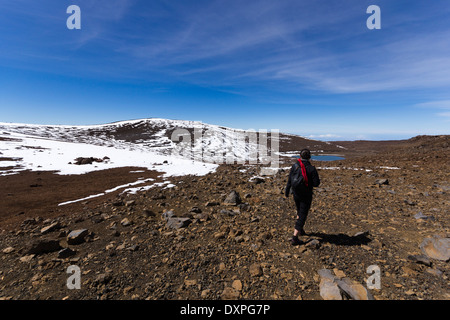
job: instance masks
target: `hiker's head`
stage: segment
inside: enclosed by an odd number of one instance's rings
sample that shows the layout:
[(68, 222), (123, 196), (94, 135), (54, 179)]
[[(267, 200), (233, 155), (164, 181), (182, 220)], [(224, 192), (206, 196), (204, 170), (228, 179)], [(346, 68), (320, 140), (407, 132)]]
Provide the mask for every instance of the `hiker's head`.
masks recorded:
[(307, 160), (311, 158), (311, 154), (309, 149), (303, 149), (300, 154), (301, 158)]

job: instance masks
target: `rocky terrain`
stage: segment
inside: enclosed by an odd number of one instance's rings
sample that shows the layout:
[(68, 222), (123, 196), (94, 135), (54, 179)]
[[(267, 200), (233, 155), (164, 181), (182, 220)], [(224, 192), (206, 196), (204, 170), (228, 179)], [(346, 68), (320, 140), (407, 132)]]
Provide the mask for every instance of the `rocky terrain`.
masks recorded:
[[(350, 155), (346, 160), (327, 162), (311, 161), (319, 170), (321, 185), (315, 191), (313, 203), (305, 228), (307, 235), (301, 237), (303, 245), (293, 246), (289, 243), (295, 221), (295, 207), (292, 198), (284, 198), (284, 189), (292, 160), (288, 160), (276, 175), (261, 176), (258, 166), (242, 165), (221, 165), (213, 172), (203, 176), (185, 176), (171, 177), (172, 188), (161, 186), (135, 193), (112, 192), (102, 197), (61, 206), (55, 195), (63, 193), (59, 188), (70, 188), (71, 182), (58, 180), (52, 173), (41, 173), (40, 180), (37, 172), (1, 177), (11, 187), (1, 187), (10, 197), (43, 188), (47, 195), (32, 204), (30, 197), (22, 197), (29, 206), (20, 211), (20, 202), (9, 201), (9, 214), (3, 211), (0, 229), (0, 299), (281, 299), (369, 299), (386, 300), (423, 299), (427, 300), (450, 299), (449, 274), (450, 243), (449, 194), (450, 190), (449, 163), (449, 136), (426, 136), (394, 143), (340, 143)], [(110, 170), (96, 171), (97, 177), (90, 180), (89, 175), (69, 176), (75, 189), (84, 186), (94, 193), (95, 185), (90, 182), (106, 181), (103, 190), (123, 181), (132, 168), (110, 175)], [(68, 289), (67, 284), (69, 266), (77, 266), (80, 271), (80, 289)], [(380, 272), (380, 287), (369, 289), (367, 282), (373, 274), (366, 269), (377, 266)], [(143, 169), (142, 177), (162, 181), (161, 173)]]

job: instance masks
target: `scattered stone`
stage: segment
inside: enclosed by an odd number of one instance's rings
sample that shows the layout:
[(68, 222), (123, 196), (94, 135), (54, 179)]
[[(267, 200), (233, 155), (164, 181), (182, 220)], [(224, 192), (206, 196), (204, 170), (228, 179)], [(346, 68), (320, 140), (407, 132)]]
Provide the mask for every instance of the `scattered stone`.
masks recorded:
[(440, 270), (436, 268), (427, 268), (427, 270), (426, 271), (431, 274), (436, 276), (441, 277), (443, 274), (444, 273)]
[(320, 246), (320, 241), (316, 239), (312, 239), (314, 240), (311, 240), (305, 244), (306, 249), (307, 248), (314, 249), (318, 249)]
[(430, 258), (443, 261), (448, 261), (450, 258), (450, 238), (446, 238), (436, 235), (432, 236), (434, 237), (429, 237), (424, 239), (420, 246), (421, 251)]
[(215, 201), (209, 201), (205, 203), (206, 208), (207, 207), (216, 206), (220, 205), (220, 203)]
[(221, 295), (222, 300), (237, 300), (240, 296), (240, 292), (234, 288), (232, 287), (226, 287), (223, 291)]
[(264, 178), (258, 177), (259, 176), (255, 176), (251, 178), (250, 177), (249, 182), (256, 184), (264, 183), (265, 182)]
[(374, 300), (373, 296), (367, 290), (365, 287), (357, 282), (346, 277), (340, 278), (332, 274), (330, 270), (326, 269), (322, 269), (318, 271), (318, 272), (321, 279), (319, 287), (320, 287), (320, 293), (321, 297), (325, 300), (342, 300), (344, 295), (347, 299), (357, 300)]
[(138, 250), (139, 248), (139, 246), (137, 245), (132, 245), (128, 247), (127, 246), (127, 250), (131, 251), (133, 252)]
[(432, 219), (433, 221), (433, 217), (424, 215), (422, 212), (420, 212), (416, 214), (415, 213), (414, 218), (417, 220), (423, 220)]
[(389, 185), (389, 183), (388, 179), (377, 179), (375, 182), (376, 185)]
[(169, 218), (167, 221), (167, 226), (168, 228), (177, 229), (184, 228), (188, 226), (192, 221), (190, 218), (184, 218), (172, 217), (174, 218)]
[(134, 200), (130, 200), (125, 202), (125, 206), (128, 207), (132, 206), (136, 204), (136, 201)]
[(166, 221), (175, 216), (174, 212), (171, 210), (169, 211), (167, 211), (163, 212), (162, 217), (162, 218), (166, 220)]
[(122, 219), (120, 223), (121, 223), (122, 226), (129, 226), (133, 223), (127, 218), (123, 218), (125, 219)]
[(77, 159), (76, 157), (74, 164), (77, 165), (82, 165), (91, 164), (94, 162), (102, 162), (105, 160), (109, 160), (109, 158), (108, 157), (104, 157), (103, 159), (91, 157), (78, 157)]
[(27, 252), (27, 254), (36, 254), (36, 255), (57, 251), (61, 249), (61, 248), (60, 244), (58, 240), (48, 239), (42, 239), (44, 240), (39, 240), (33, 243)]
[(242, 287), (242, 282), (239, 280), (234, 280), (232, 284), (232, 287), (238, 291), (242, 291), (243, 285)]
[(211, 291), (211, 289), (206, 289), (202, 291), (201, 294), (201, 298), (203, 299), (207, 299)]
[(335, 275), (338, 279), (341, 279), (347, 276), (345, 274), (343, 271), (336, 268), (334, 268), (333, 271)]
[(88, 231), (87, 229), (78, 229), (80, 230), (75, 230), (70, 232), (67, 237), (67, 243), (70, 245), (75, 245), (83, 243), (85, 240), (86, 235), (87, 237)]
[(19, 259), (21, 262), (26, 263), (30, 262), (35, 256), (35, 254), (32, 254), (24, 256)]
[(106, 284), (110, 282), (112, 280), (112, 276), (111, 275), (106, 273), (102, 273), (97, 276), (95, 280), (95, 283), (100, 284)]
[(237, 205), (241, 203), (241, 199), (239, 195), (240, 194), (235, 191), (233, 191), (235, 190), (231, 191), (225, 199), (224, 202), (225, 205), (233, 205), (233, 206)]
[(226, 236), (226, 232), (221, 231), (217, 231), (219, 232), (214, 233), (213, 237), (216, 239), (224, 239)]
[(261, 276), (263, 273), (263, 271), (260, 264), (254, 263), (256, 264), (252, 264), (249, 268), (250, 275), (253, 277)]
[(117, 200), (113, 202), (112, 205), (117, 207), (118, 206), (123, 206), (124, 204), (125, 203), (121, 200)]
[(184, 283), (186, 286), (190, 286), (197, 285), (197, 280), (195, 279), (186, 279), (185, 278)]
[(202, 213), (202, 210), (199, 208), (195, 206), (191, 208), (190, 212), (197, 213)]
[(64, 248), (58, 252), (58, 258), (64, 259), (75, 255), (76, 253), (77, 252), (69, 248)]
[(337, 280), (337, 284), (341, 290), (343, 292), (351, 298), (351, 299), (356, 300), (374, 300), (373, 296), (367, 290), (364, 286), (357, 282), (348, 278), (344, 278), (340, 280)]
[(2, 250), (2, 252), (6, 254), (12, 253), (12, 252), (16, 250), (12, 247), (8, 247)]
[(40, 230), (41, 234), (46, 234), (56, 230), (60, 228), (61, 226), (59, 222), (55, 222), (50, 225), (45, 227)]
[(430, 267), (431, 266), (431, 262), (429, 258), (425, 255), (410, 255), (409, 254), (408, 259), (416, 263), (425, 265)]
[(318, 273), (320, 277), (320, 285), (319, 283), (320, 296), (325, 300), (342, 300), (342, 296), (339, 288), (336, 282), (335, 283), (336, 278), (331, 272), (330, 270), (326, 269), (322, 269), (318, 271)]

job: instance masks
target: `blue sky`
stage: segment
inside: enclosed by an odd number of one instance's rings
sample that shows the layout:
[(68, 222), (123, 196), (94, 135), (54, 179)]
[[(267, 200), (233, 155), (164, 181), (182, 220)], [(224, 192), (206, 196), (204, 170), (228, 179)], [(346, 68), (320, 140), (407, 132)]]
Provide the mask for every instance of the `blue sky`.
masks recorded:
[[(243, 129), (272, 129), (327, 140), (408, 138), (420, 134), (450, 134), (450, 7), (447, 0), (425, 1), (388, 0), (240, 1), (69, 0), (65, 1), (2, 0), (0, 4), (0, 121), (51, 124), (97, 124), (129, 119), (156, 117), (199, 121)], [(370, 30), (366, 27), (367, 7), (374, 4), (381, 8), (381, 30)], [(68, 30), (66, 8), (73, 3), (81, 8), (81, 30)]]

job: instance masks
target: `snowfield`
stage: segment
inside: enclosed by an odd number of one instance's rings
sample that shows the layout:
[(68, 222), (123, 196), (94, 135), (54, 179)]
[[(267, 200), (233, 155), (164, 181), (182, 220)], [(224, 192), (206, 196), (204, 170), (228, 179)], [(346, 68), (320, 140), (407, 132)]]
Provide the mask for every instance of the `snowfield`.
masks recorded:
[[(116, 141), (111, 141), (111, 146), (98, 145), (80, 142), (69, 142), (57, 140), (59, 136), (44, 138), (21, 133), (7, 132), (3, 131), (0, 135), (0, 158), (13, 158), (17, 161), (0, 161), (0, 175), (13, 174), (23, 170), (42, 171), (55, 171), (60, 175), (83, 174), (94, 171), (123, 167), (142, 167), (152, 170), (163, 172), (165, 177), (176, 175), (204, 175), (216, 169), (218, 165), (158, 154), (148, 148), (138, 146), (130, 146), (126, 143), (121, 144)], [(107, 157), (111, 160), (85, 165), (75, 165), (74, 160), (79, 157), (91, 157), (102, 158)]]
[[(238, 163), (267, 161), (267, 152), (261, 155), (257, 135), (260, 131), (235, 129), (194, 121), (174, 120), (153, 118), (117, 122), (108, 124), (86, 126), (44, 125), (13, 123), (0, 123), (0, 160), (0, 175), (14, 174), (21, 170), (36, 170), (55, 171), (59, 174), (82, 174), (93, 171), (128, 166), (143, 167), (165, 173), (165, 176), (180, 175), (204, 175), (216, 169), (218, 165), (231, 159)], [(72, 164), (77, 157), (111, 158), (109, 161), (95, 163), (91, 165), (76, 165)], [(278, 137), (269, 132), (270, 138)], [(12, 162), (10, 158), (21, 159)], [(12, 166), (16, 168), (3, 169)]]
[[(279, 141), (298, 139), (314, 144), (313, 140), (289, 134), (279, 134), (278, 130), (248, 130), (236, 129), (194, 121), (152, 118), (116, 122), (108, 124), (94, 125), (43, 125), (0, 122), (0, 175), (12, 175), (24, 170), (53, 171), (60, 175), (83, 174), (94, 171), (122, 167), (140, 167), (161, 172), (164, 177), (187, 175), (204, 175), (213, 171), (222, 163), (258, 164), (271, 165), (263, 169), (265, 174), (272, 174), (278, 167), (278, 157), (297, 155), (300, 151), (291, 151), (279, 152)], [(103, 159), (107, 157), (106, 161), (80, 165), (73, 164), (78, 157)], [(313, 147), (323, 152), (324, 144), (317, 140)]]

